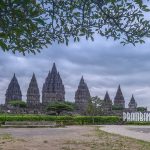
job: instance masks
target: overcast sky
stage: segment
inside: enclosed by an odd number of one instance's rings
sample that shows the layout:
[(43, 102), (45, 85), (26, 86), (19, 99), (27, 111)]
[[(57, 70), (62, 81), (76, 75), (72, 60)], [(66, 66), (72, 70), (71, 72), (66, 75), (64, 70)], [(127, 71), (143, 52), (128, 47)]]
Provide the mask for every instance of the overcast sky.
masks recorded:
[(53, 44), (53, 46), (49, 46), (47, 49), (43, 49), (40, 54), (35, 55), (31, 54), (26, 56), (19, 55), (15, 55), (11, 53), (0, 52), (0, 102), (4, 104), (6, 90), (11, 79), (14, 73), (15, 72), (22, 91), (23, 96), (23, 100), (26, 100), (26, 92), (33, 72), (35, 73), (38, 83), (40, 91), (42, 90), (42, 86), (47, 75), (49, 70), (51, 70), (53, 62), (55, 62), (58, 70), (59, 71), (65, 86), (66, 96), (66, 100), (74, 101), (74, 95), (80, 80), (82, 74), (88, 86), (92, 96), (99, 96), (102, 100), (106, 91), (108, 91), (112, 100), (113, 100), (118, 86), (120, 83), (127, 106), (132, 94), (134, 94), (135, 98), (139, 106), (148, 106), (150, 109), (150, 40), (146, 40), (146, 44), (134, 46), (130, 45), (122, 46), (119, 41), (115, 42), (111, 40), (107, 40), (99, 36), (95, 36), (95, 41), (93, 42), (82, 39), (80, 43), (75, 43), (71, 42), (69, 46)]

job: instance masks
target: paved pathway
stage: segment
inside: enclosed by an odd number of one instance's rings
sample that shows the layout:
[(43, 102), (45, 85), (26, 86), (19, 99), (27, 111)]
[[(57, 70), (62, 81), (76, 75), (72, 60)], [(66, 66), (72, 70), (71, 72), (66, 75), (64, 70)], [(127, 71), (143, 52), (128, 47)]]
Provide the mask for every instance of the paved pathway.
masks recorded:
[(112, 133), (118, 134), (129, 137), (138, 139), (150, 142), (150, 126), (133, 126), (117, 125), (104, 125), (106, 126), (101, 126), (100, 129), (107, 132)]

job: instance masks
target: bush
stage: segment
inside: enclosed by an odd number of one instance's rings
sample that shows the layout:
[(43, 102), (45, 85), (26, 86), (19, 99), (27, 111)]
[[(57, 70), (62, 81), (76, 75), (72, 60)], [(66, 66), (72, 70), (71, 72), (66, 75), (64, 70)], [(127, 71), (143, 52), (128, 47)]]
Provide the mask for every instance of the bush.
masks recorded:
[(10, 101), (9, 104), (12, 106), (22, 108), (28, 107), (27, 106), (26, 102), (19, 100), (12, 100), (14, 101)]
[(137, 111), (142, 112), (146, 112), (147, 111), (147, 107), (137, 107)]
[(56, 123), (60, 123), (64, 125), (93, 125), (110, 124), (121, 124), (119, 123), (123, 120), (119, 117), (115, 116), (56, 116), (40, 115), (10, 115), (6, 114), (8, 115), (0, 115), (0, 122), (11, 121), (56, 121)]
[(130, 122), (125, 122), (125, 124), (130, 125), (150, 125), (150, 122), (138, 122), (132, 121)]
[(114, 106), (113, 104), (112, 109), (113, 110), (123, 110), (124, 108), (120, 106)]
[(72, 111), (73, 110), (73, 106), (68, 102), (67, 103), (65, 102), (56, 102), (52, 103), (49, 103), (48, 108), (47, 106), (47, 111), (55, 111), (59, 116), (61, 112), (66, 111)]

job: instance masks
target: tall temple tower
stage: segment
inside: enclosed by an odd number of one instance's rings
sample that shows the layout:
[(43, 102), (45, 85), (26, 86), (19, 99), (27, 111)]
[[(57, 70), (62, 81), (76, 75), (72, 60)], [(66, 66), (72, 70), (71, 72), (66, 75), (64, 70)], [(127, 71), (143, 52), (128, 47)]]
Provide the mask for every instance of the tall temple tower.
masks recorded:
[(135, 111), (137, 107), (137, 104), (135, 100), (133, 94), (131, 98), (131, 99), (128, 105), (129, 109), (133, 111)]
[(18, 81), (15, 75), (15, 73), (9, 85), (5, 95), (6, 96), (5, 100), (5, 104), (8, 104), (10, 101), (15, 100), (22, 100), (22, 95)]
[(104, 98), (103, 109), (106, 111), (111, 111), (112, 109), (112, 102), (109, 96), (108, 92), (107, 91)]
[(27, 91), (27, 105), (30, 107), (34, 106), (38, 106), (40, 103), (40, 95), (38, 86), (36, 78), (34, 72), (32, 78), (33, 79), (31, 79), (28, 90)]
[(84, 77), (82, 77), (78, 86), (78, 88), (75, 94), (75, 102), (77, 109), (80, 113), (85, 113), (87, 109), (89, 103), (90, 97), (91, 99), (90, 93), (88, 87), (83, 78)]
[(119, 107), (125, 108), (125, 102), (121, 89), (120, 85), (119, 84), (118, 89), (116, 95), (114, 99), (114, 106)]
[(65, 101), (65, 91), (64, 86), (62, 82), (62, 80), (60, 76), (59, 72), (57, 72), (56, 66), (54, 62), (53, 65), (51, 72), (50, 71), (46, 79), (44, 85), (43, 83), (42, 96), (42, 103), (45, 105), (51, 102), (60, 101)]

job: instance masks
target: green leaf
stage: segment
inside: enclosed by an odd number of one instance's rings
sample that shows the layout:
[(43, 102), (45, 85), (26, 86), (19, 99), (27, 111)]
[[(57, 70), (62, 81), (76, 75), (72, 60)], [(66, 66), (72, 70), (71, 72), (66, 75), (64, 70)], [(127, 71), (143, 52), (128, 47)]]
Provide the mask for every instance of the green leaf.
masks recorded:
[(0, 46), (4, 51), (8, 49), (7, 45), (1, 40), (0, 41)]

